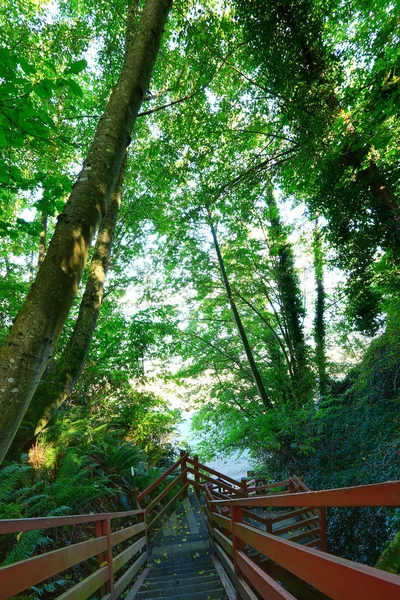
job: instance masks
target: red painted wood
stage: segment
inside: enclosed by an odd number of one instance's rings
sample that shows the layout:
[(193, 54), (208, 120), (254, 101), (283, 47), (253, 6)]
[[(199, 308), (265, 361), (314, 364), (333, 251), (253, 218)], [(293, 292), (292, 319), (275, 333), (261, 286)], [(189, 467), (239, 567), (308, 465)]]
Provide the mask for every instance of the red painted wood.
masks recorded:
[(70, 526), (85, 523), (95, 523), (106, 519), (123, 518), (139, 514), (144, 514), (144, 510), (129, 511), (110, 513), (89, 514), (57, 517), (31, 518), (27, 519), (14, 519), (0, 520), (0, 534), (16, 533), (38, 529), (53, 528), (63, 526)]
[[(237, 489), (222, 481), (218, 481), (207, 475), (203, 473), (198, 473), (199, 478), (214, 484), (238, 496), (246, 497), (246, 493), (240, 488)], [(196, 476), (195, 470), (191, 468), (187, 468), (188, 472)]]
[(400, 596), (400, 577), (369, 567), (291, 542), (263, 532), (246, 524), (234, 523), (234, 534), (248, 544), (278, 564), (335, 600), (398, 600)]
[(261, 595), (264, 600), (295, 600), (294, 596), (281, 587), (274, 579), (268, 575), (243, 552), (241, 551), (237, 551), (235, 556), (237, 565), (238, 565), (241, 571)]
[(76, 544), (38, 556), (7, 566), (0, 568), (0, 600), (9, 598), (45, 580), (54, 575), (56, 575), (76, 564), (107, 550), (107, 537), (103, 536), (96, 539), (90, 540)]
[[(146, 513), (149, 514), (174, 487), (182, 480), (186, 478), (187, 473), (187, 469), (184, 469), (153, 501), (146, 507)], [(185, 485), (186, 481), (182, 484)]]
[(286, 480), (280, 482), (258, 486), (248, 487), (247, 490), (248, 492), (257, 491), (261, 491), (278, 487), (285, 487), (289, 486), (290, 482), (290, 480)]
[(233, 506), (235, 505), (243, 507), (269, 506), (298, 507), (302, 505), (310, 507), (327, 507), (396, 506), (400, 506), (400, 481), (390, 481), (390, 482), (329, 490), (315, 491), (269, 496), (263, 496), (240, 499), (222, 500), (214, 500), (212, 504), (219, 505)]
[(237, 487), (241, 488), (242, 486), (241, 482), (238, 481), (215, 470), (203, 464), (199, 463), (195, 463), (195, 461), (189, 458), (187, 458), (187, 462), (193, 466), (197, 465), (200, 470), (207, 471), (207, 472), (228, 482)]
[(179, 467), (182, 463), (186, 461), (188, 454), (186, 453), (181, 456), (181, 458), (177, 461), (150, 485), (143, 491), (137, 496), (137, 500), (140, 501), (151, 493), (164, 479)]

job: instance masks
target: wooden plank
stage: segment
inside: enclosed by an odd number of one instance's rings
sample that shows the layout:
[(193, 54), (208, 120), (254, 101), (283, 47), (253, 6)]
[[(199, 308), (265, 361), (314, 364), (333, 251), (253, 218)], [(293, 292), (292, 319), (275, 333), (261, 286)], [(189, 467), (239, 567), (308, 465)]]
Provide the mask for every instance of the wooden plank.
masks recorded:
[(154, 518), (149, 524), (147, 527), (148, 532), (149, 531), (154, 528), (156, 524), (164, 515), (171, 507), (178, 498), (187, 490), (189, 483), (186, 483), (177, 493)]
[(285, 480), (280, 482), (269, 484), (267, 484), (259, 486), (247, 487), (247, 491), (249, 492), (256, 491), (261, 491), (271, 489), (278, 487), (285, 487), (289, 486), (290, 482), (290, 480)]
[(115, 584), (115, 591), (114, 600), (116, 600), (131, 582), (134, 577), (147, 560), (148, 556), (147, 552), (143, 552), (139, 557), (128, 569), (120, 578)]
[(352, 487), (327, 490), (276, 495), (272, 497), (268, 496), (263, 496), (239, 499), (223, 500), (216, 500), (212, 501), (212, 505), (225, 505), (229, 506), (236, 505), (244, 507), (269, 506), (277, 506), (298, 507), (302, 505), (310, 507), (355, 507), (378, 506), (400, 506), (400, 481), (392, 481), (384, 483), (367, 485)]
[(107, 519), (122, 518), (144, 513), (146, 511), (142, 510), (125, 511), (121, 512), (77, 515), (58, 517), (28, 518), (30, 519), (10, 519), (0, 520), (0, 534), (16, 533), (40, 529), (53, 528), (63, 526), (69, 526), (86, 523), (94, 523), (98, 521), (102, 521)]
[(303, 539), (317, 535), (319, 536), (319, 527), (315, 527), (304, 532), (299, 533), (288, 538), (285, 539), (287, 539), (294, 542), (298, 542)]
[(9, 598), (25, 590), (30, 587), (39, 583), (81, 562), (99, 554), (107, 550), (107, 540), (106, 535), (98, 538), (75, 544), (10, 565), (6, 566), (0, 568), (0, 599)]
[(145, 529), (145, 522), (139, 523), (129, 527), (123, 529), (113, 533), (111, 535), (112, 547), (139, 533)]
[(221, 546), (215, 544), (215, 552), (216, 552), (225, 572), (228, 576), (232, 583), (235, 585), (236, 577), (233, 563), (232, 558), (227, 555), (224, 551)]
[(213, 527), (213, 536), (217, 542), (221, 545), (226, 552), (231, 556), (233, 555), (233, 545), (231, 540), (217, 529)]
[(302, 521), (299, 521), (290, 525), (276, 529), (272, 530), (274, 535), (279, 535), (285, 533), (314, 524), (319, 522), (319, 518), (320, 517), (316, 516)]
[(113, 559), (113, 572), (115, 573), (127, 562), (138, 552), (146, 545), (146, 539), (147, 538), (143, 537), (127, 548), (119, 554)]
[(235, 557), (237, 565), (245, 576), (252, 584), (261, 595), (263, 599), (270, 600), (296, 600), (295, 597), (283, 588), (271, 577), (266, 573), (242, 551), (237, 551)]
[(157, 496), (146, 508), (146, 513), (149, 514), (161, 501), (187, 474), (187, 469), (185, 469)]
[(150, 568), (146, 568), (139, 576), (135, 583), (127, 595), (124, 600), (134, 600), (141, 587), (148, 575), (150, 571)]
[(251, 590), (250, 586), (244, 581), (245, 580), (237, 576), (236, 583), (236, 587), (241, 599), (246, 600), (258, 600), (258, 598), (255, 593)]
[(250, 518), (265, 525), (270, 519), (269, 517), (264, 517), (260, 516), (257, 514), (245, 509), (243, 509), (243, 516)]
[(217, 523), (225, 529), (229, 531), (231, 531), (231, 519), (215, 513), (211, 513), (212, 519), (213, 521)]
[(108, 566), (106, 566), (101, 568), (75, 585), (60, 596), (57, 597), (57, 600), (85, 600), (88, 598), (109, 580)]
[(290, 511), (285, 511), (278, 515), (270, 517), (271, 523), (274, 524), (281, 521), (288, 519), (290, 519), (296, 516), (299, 516), (305, 513), (310, 512), (311, 509), (307, 507), (303, 508), (301, 508), (296, 510)]
[(188, 457), (187, 452), (183, 456), (170, 467), (151, 484), (144, 490), (138, 494), (137, 499), (139, 501), (146, 497), (169, 475), (179, 467), (182, 463), (186, 461)]
[[(217, 481), (208, 476), (203, 473), (199, 473), (198, 476), (202, 479), (210, 482), (238, 496), (246, 497), (246, 493), (241, 488), (237, 489), (222, 481)], [(193, 469), (189, 468), (188, 467), (188, 472), (194, 475), (197, 474)]]
[(316, 539), (311, 541), (304, 544), (304, 546), (311, 547), (317, 546), (320, 542), (321, 541), (319, 537)]
[(242, 484), (238, 481), (213, 469), (205, 465), (200, 463), (196, 463), (192, 459), (188, 458), (187, 461), (190, 464), (194, 466), (195, 464), (201, 470), (207, 471), (207, 472), (228, 482), (235, 486), (237, 486), (242, 489)]
[(376, 600), (382, 598), (386, 600), (397, 600), (400, 596), (400, 577), (374, 568), (363, 565), (303, 546), (264, 532), (243, 523), (234, 523), (233, 534), (278, 564), (335, 600)]

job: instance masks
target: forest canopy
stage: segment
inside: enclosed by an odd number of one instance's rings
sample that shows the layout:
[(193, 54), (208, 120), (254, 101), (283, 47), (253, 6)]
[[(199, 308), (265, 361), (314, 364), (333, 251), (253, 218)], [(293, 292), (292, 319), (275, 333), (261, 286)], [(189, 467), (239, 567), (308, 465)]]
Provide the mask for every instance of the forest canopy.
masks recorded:
[[(181, 417), (164, 392), (168, 386), (180, 399), (181, 409), (195, 410), (193, 425), (197, 451), (206, 459), (245, 450), (270, 479), (299, 474), (315, 489), (399, 478), (400, 329), (400, 210), (399, 205), (400, 7), (389, 0), (175, 0), (109, 0), (16, 0), (0, 6), (0, 276), (0, 455), (5, 473), (7, 516), (37, 516), (44, 506), (38, 501), (21, 513), (15, 493), (32, 485), (33, 468), (46, 473), (35, 484), (42, 495), (48, 479), (53, 511), (67, 502), (57, 481), (74, 480), (95, 460), (100, 489), (83, 492), (94, 506), (105, 497), (117, 507), (127, 502), (129, 466), (139, 464), (145, 482), (149, 469), (173, 454), (172, 440)], [(372, 564), (399, 523), (399, 514), (384, 513), (364, 549), (340, 533), (341, 516), (329, 522), (336, 552)], [(369, 515), (352, 515), (354, 531), (365, 532)], [(68, 509), (88, 510), (76, 496)]]

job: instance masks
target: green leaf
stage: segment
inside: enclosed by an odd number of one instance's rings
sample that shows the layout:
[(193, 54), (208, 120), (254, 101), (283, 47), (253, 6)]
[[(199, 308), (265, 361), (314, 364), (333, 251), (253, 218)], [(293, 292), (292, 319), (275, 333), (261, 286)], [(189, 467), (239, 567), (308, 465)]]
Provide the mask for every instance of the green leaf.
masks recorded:
[(72, 93), (77, 96), (82, 98), (83, 96), (83, 91), (79, 84), (73, 80), (65, 80), (65, 84), (68, 85)]
[(3, 129), (0, 128), (0, 146), (4, 146), (3, 147), (8, 145), (8, 143), (4, 132)]
[(72, 63), (69, 68), (69, 69), (72, 73), (77, 74), (83, 71), (87, 66), (87, 62), (85, 59), (81, 59)]
[(25, 73), (29, 75), (35, 73), (36, 71), (35, 67), (32, 66), (25, 58), (21, 57), (19, 57), (19, 63), (22, 69)]

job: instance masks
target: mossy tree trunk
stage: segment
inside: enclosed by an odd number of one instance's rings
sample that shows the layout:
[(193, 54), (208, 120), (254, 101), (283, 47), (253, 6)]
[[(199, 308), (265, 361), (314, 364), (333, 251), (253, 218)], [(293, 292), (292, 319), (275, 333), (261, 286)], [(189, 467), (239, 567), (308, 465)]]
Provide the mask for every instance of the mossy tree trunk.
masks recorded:
[(320, 396), (325, 396), (327, 389), (326, 354), (326, 338), (325, 315), (325, 297), (324, 274), (324, 265), (322, 239), (321, 232), (317, 218), (315, 222), (313, 245), (313, 257), (317, 298), (316, 296), (315, 309), (314, 331), (315, 347), (315, 353), (318, 372), (318, 380)]
[(78, 316), (72, 333), (60, 357), (45, 380), (38, 385), (9, 451), (10, 456), (27, 448), (28, 444), (36, 437), (48, 423), (53, 415), (69, 396), (81, 373), (85, 363), (102, 304), (104, 288), (117, 220), (121, 202), (122, 187), (126, 168), (126, 156), (125, 156), (117, 183), (111, 198), (105, 215), (101, 222), (89, 269), (85, 290), (80, 304)]
[(120, 170), (122, 160), (129, 142), (133, 126), (144, 96), (148, 89), (151, 75), (159, 48), (163, 31), (172, 0), (146, 0), (138, 27), (136, 21), (136, 2), (132, 3), (128, 12), (125, 57), (124, 64), (117, 83), (113, 89), (81, 171), (62, 214), (58, 218), (58, 222), (45, 258), (38, 272), (37, 277), (15, 322), (0, 352), (0, 463), (5, 456), (48, 362), (77, 292), (92, 240), (106, 209)]

